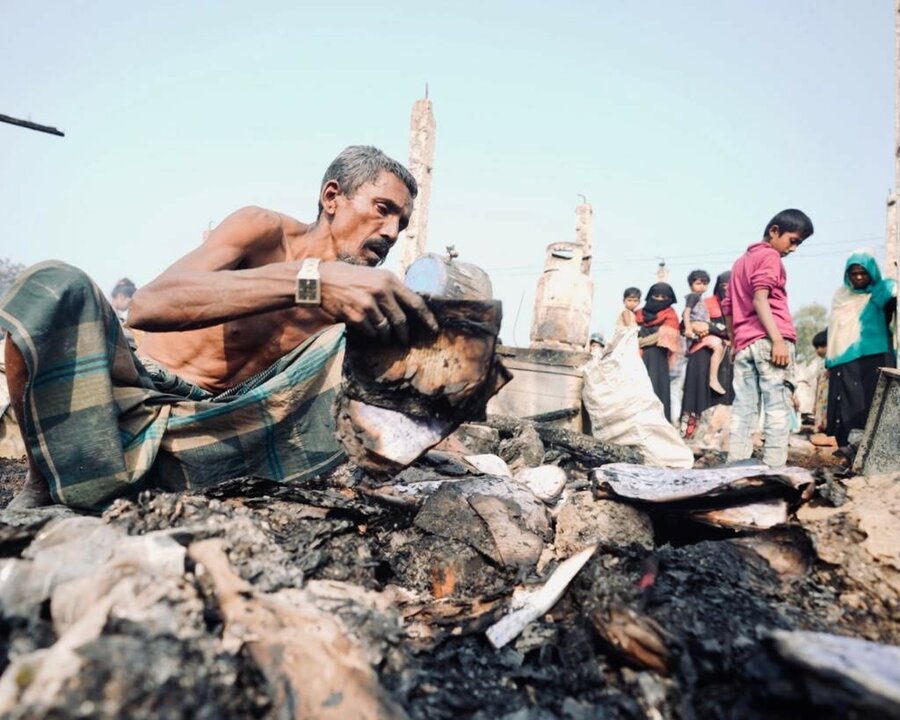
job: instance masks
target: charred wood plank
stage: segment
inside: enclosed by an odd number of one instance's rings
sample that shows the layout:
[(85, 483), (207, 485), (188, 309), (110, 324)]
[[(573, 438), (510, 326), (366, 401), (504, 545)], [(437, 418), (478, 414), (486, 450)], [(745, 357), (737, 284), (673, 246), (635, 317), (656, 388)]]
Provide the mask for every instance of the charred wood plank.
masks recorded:
[[(546, 448), (560, 450), (584, 465), (594, 467), (609, 463), (618, 462), (640, 463), (643, 459), (641, 453), (634, 447), (604, 443), (588, 435), (536, 421), (533, 425)], [(511, 437), (518, 434), (528, 421), (506, 416), (491, 415), (481, 423), (497, 430), (503, 436)]]
[(462, 422), (484, 416), (487, 402), (511, 377), (494, 353), (502, 315), (502, 305), (496, 301), (456, 300), (425, 298), (438, 323), (438, 333), (411, 323), (409, 346), (373, 345), (371, 339), (349, 334), (344, 362), (342, 386), (335, 405), (337, 435), (352, 462), (373, 476), (392, 474), (407, 466), (447, 436)]

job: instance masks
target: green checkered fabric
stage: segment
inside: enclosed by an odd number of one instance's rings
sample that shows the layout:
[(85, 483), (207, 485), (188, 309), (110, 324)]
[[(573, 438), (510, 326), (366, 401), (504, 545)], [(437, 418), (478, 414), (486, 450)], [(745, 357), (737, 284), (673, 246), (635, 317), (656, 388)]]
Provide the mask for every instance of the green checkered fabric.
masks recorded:
[(50, 261), (26, 269), (0, 303), (0, 326), (8, 331), (25, 358), (29, 372), (23, 434), (55, 500), (79, 509), (100, 510), (119, 497), (131, 497), (143, 489), (195, 490), (248, 474), (280, 481), (305, 481), (332, 469), (345, 458), (335, 435), (332, 404), (341, 380), (344, 345), (344, 326), (336, 325), (321, 331), (262, 373), (217, 397), (149, 363), (145, 364), (130, 350), (118, 319), (98, 287), (81, 271), (64, 263)]

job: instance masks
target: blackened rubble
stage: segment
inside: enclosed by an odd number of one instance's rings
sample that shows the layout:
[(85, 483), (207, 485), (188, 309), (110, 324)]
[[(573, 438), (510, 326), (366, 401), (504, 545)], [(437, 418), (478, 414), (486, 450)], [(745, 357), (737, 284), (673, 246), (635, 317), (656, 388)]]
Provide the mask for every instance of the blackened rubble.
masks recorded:
[[(93, 717), (275, 717), (286, 708), (284, 687), (243, 640), (233, 637), (211, 576), (189, 550), (208, 538), (221, 543), (231, 569), (264, 603), (307, 602), (330, 614), (359, 645), (386, 693), (385, 705), (414, 718), (786, 718), (813, 711), (821, 717), (852, 717), (863, 704), (842, 683), (812, 683), (808, 671), (779, 657), (768, 634), (773, 630), (814, 630), (894, 644), (900, 642), (900, 580), (879, 533), (889, 533), (898, 508), (890, 493), (896, 479), (820, 477), (819, 488), (842, 489), (840, 508), (817, 495), (788, 526), (753, 534), (709, 529), (698, 523), (674, 545), (660, 528), (671, 522), (651, 509), (619, 505), (642, 529), (642, 545), (626, 543), (617, 527), (565, 535), (569, 554), (581, 543), (598, 543), (597, 551), (552, 609), (506, 646), (495, 651), (483, 632), (504, 614), (515, 587), (541, 584), (559, 563), (549, 548), (552, 536), (525, 513), (503, 478), (478, 475), (458, 453), (433, 453), (402, 474), (407, 485), (422, 484), (422, 493), (403, 503), (385, 501), (365, 475), (348, 464), (320, 483), (299, 487), (246, 478), (215, 488), (208, 496), (144, 493), (135, 501), (117, 501), (101, 521), (124, 539), (161, 531), (187, 548), (184, 575), (173, 579), (164, 607), (149, 606), (150, 620), (112, 608), (98, 635), (75, 649), (82, 667), (40, 700), (10, 704), (9, 717)], [(543, 458), (566, 468), (569, 480), (561, 498), (547, 505), (550, 530), (584, 503), (618, 504), (614, 499), (592, 500), (584, 458), (608, 450), (576, 445), (588, 441), (572, 435), (564, 442), (537, 423), (533, 430), (545, 445)], [(2, 670), (36, 650), (53, 646), (61, 635), (53, 604), (43, 600), (28, 611), (3, 612)], [(3, 557), (24, 557), (42, 524), (62, 521), (51, 512), (16, 526), (9, 515), (0, 516)], [(509, 440), (521, 435), (521, 427), (495, 422), (496, 435), (478, 432), (479, 452), (504, 450), (513, 465)], [(508, 549), (526, 531), (548, 547), (537, 563)], [(483, 496), (490, 485), (506, 499), (483, 517), (466, 498)], [(451, 527), (470, 507), (471, 534)], [(16, 675), (24, 686), (37, 672), (26, 663)], [(456, 508), (442, 527), (439, 507)], [(865, 514), (880, 502), (881, 516)], [(7, 475), (22, 470), (6, 464)]]

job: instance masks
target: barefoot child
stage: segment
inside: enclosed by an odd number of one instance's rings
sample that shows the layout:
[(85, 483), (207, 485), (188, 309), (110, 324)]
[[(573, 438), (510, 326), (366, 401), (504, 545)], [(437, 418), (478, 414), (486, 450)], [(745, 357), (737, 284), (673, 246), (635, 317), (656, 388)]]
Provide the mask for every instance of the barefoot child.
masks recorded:
[(639, 306), (642, 295), (640, 289), (633, 287), (625, 288), (623, 295), (623, 309), (617, 317), (616, 327), (629, 327), (636, 325), (635, 313)]
[(703, 270), (693, 270), (688, 277), (688, 281), (691, 292), (686, 296), (683, 314), (684, 335), (689, 340), (697, 341), (690, 349), (708, 348), (712, 351), (708, 383), (711, 389), (721, 395), (727, 392), (718, 379), (719, 370), (725, 354), (725, 347), (722, 339), (708, 332), (710, 318), (709, 309), (704, 301), (703, 296), (709, 286), (710, 278), (707, 272)]
[(774, 468), (786, 465), (792, 398), (795, 332), (788, 304), (786, 288), (786, 274), (782, 260), (797, 249), (813, 232), (813, 225), (808, 216), (795, 208), (777, 213), (766, 226), (762, 240), (751, 245), (734, 264), (727, 294), (722, 304), (734, 353), (734, 403), (732, 408), (729, 463), (750, 458), (753, 448), (752, 435), (758, 421), (760, 401), (764, 408), (764, 463)]

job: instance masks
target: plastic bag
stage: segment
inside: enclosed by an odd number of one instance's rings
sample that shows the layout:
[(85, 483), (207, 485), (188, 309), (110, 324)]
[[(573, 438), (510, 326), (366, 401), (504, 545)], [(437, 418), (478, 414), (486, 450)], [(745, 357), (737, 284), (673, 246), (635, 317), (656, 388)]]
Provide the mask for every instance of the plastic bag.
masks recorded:
[(691, 468), (694, 462), (693, 453), (683, 441), (678, 432), (666, 419), (662, 403), (655, 395), (648, 375), (639, 353), (636, 327), (624, 327), (618, 329), (600, 357), (584, 366), (583, 404), (590, 417), (593, 436), (605, 442), (635, 446), (641, 451), (647, 465), (677, 468)]

